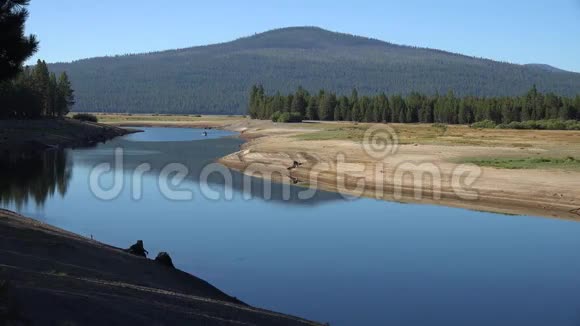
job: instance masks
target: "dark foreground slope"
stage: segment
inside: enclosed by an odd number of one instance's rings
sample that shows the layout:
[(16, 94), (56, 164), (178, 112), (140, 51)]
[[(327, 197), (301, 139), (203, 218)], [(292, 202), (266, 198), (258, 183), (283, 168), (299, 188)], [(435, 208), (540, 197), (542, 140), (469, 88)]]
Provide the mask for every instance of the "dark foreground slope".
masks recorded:
[(545, 68), (541, 65), (517, 65), (470, 57), (437, 50), (401, 46), (367, 38), (337, 33), (311, 27), (298, 27), (275, 30), (227, 43), (153, 53), (89, 59), (68, 63), (50, 65), (51, 71), (68, 71), (76, 91), (77, 103), (75, 109), (85, 111), (197, 113), (245, 113), (249, 89), (254, 83), (262, 83), (267, 90), (287, 92), (300, 85), (313, 92), (322, 88), (340, 93), (349, 93), (355, 85), (362, 94), (385, 92), (390, 94), (417, 91), (428, 93), (453, 91), (458, 95), (498, 96), (524, 94), (534, 83), (543, 92), (552, 91), (566, 96), (576, 95), (580, 88), (580, 74)]
[(168, 268), (150, 260), (130, 255), (120, 250), (0, 209), (0, 325), (204, 325), (320, 325), (309, 321), (251, 307), (225, 294), (206, 282), (181, 271)]

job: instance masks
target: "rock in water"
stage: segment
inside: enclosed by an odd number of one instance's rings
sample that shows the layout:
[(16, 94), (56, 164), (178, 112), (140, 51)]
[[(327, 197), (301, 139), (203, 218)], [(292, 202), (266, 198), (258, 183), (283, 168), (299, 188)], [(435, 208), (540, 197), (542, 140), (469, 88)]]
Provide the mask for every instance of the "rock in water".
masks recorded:
[(174, 268), (174, 266), (171, 258), (167, 252), (160, 252), (155, 259), (155, 261), (165, 266), (172, 268)]
[(137, 242), (128, 249), (126, 251), (131, 254), (138, 256), (147, 257), (148, 251), (144, 249), (143, 241), (142, 240), (138, 240)]

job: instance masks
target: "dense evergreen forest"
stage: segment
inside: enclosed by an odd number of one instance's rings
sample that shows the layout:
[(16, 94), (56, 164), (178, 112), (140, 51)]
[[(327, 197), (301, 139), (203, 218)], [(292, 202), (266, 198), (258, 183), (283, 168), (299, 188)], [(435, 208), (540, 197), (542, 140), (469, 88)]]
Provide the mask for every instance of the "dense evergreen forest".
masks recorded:
[(45, 62), (39, 60), (36, 66), (24, 68), (15, 78), (4, 82), (0, 82), (0, 101), (2, 104), (0, 111), (0, 118), (16, 118), (23, 119), (45, 117), (61, 117), (67, 114), (74, 104), (74, 93), (71, 87), (71, 84), (66, 73), (61, 73), (58, 79), (55, 73), (50, 73)]
[(323, 90), (313, 94), (300, 87), (293, 93), (284, 96), (279, 92), (273, 95), (267, 95), (262, 85), (254, 85), (249, 96), (248, 114), (254, 119), (271, 119), (282, 122), (302, 121), (303, 119), (315, 120), (369, 122), (421, 123), (470, 124), (483, 121), (488, 121), (498, 124), (542, 120), (580, 120), (580, 94), (574, 98), (559, 96), (553, 93), (541, 94), (534, 85), (524, 96), (508, 97), (478, 97), (470, 96), (458, 97), (452, 92), (442, 95), (429, 95), (413, 92), (406, 96), (398, 95), (388, 96), (384, 93), (372, 96), (361, 96), (355, 88), (350, 96), (339, 96), (335, 93)]
[(55, 73), (50, 73), (45, 62), (39, 60), (35, 67), (22, 68), (22, 63), (38, 50), (38, 42), (34, 35), (24, 36), (24, 25), (29, 13), (25, 7), (29, 4), (29, 0), (0, 0), (0, 29), (1, 33), (0, 52), (0, 118), (31, 118), (63, 116), (68, 113), (74, 103), (74, 97), (70, 82), (66, 73), (61, 73), (58, 79)]
[(312, 92), (321, 89), (333, 90), (339, 94), (348, 95), (355, 86), (361, 96), (380, 93), (409, 95), (412, 90), (430, 96), (447, 93), (451, 89), (456, 96), (518, 96), (528, 91), (534, 84), (543, 92), (551, 92), (563, 96), (575, 96), (580, 90), (580, 74), (559, 70), (546, 65), (518, 65), (477, 58), (436, 50), (397, 45), (368, 38), (332, 32), (312, 27), (296, 27), (275, 30), (220, 44), (161, 52), (89, 59), (49, 65), (51, 71), (68, 73), (75, 88), (75, 111), (228, 114), (244, 114), (248, 101), (248, 92), (255, 83), (263, 84), (267, 92), (280, 91), (284, 93), (292, 92), (300, 85)]

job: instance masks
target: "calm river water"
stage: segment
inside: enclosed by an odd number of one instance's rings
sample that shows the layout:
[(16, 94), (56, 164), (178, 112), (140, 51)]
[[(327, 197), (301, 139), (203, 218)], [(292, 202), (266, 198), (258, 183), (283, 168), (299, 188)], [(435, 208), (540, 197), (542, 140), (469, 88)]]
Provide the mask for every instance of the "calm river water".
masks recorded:
[[(204, 279), (226, 292), (250, 304), (339, 326), (344, 325), (511, 325), (580, 325), (580, 222), (522, 216), (508, 216), (435, 206), (392, 203), (368, 199), (346, 200), (337, 194), (322, 192), (308, 201), (298, 200), (296, 194), (304, 189), (292, 187), (290, 200), (283, 200), (279, 185), (275, 186), (271, 199), (265, 199), (260, 180), (252, 180), (252, 200), (246, 200), (242, 194), (243, 176), (233, 172), (233, 199), (210, 199), (203, 195), (198, 177), (204, 166), (224, 155), (238, 150), (243, 142), (225, 131), (209, 130), (206, 138), (198, 129), (146, 128), (144, 133), (130, 135), (90, 149), (79, 149), (4, 160), (0, 177), (0, 205), (62, 228), (120, 247), (127, 247), (140, 238), (153, 257), (160, 251), (169, 251), (177, 267)], [(112, 161), (113, 151), (123, 147), (123, 187), (113, 201), (96, 198), (89, 181), (94, 166)], [(160, 184), (158, 176), (168, 163), (181, 163), (189, 169), (186, 179), (180, 185)], [(193, 195), (191, 200), (170, 200), (161, 190), (167, 186), (173, 191), (186, 191)], [(142, 163), (150, 163), (151, 171), (145, 173), (140, 187), (134, 185), (133, 170)], [(209, 190), (223, 194), (224, 178), (215, 173), (210, 176)], [(109, 173), (100, 178), (101, 189), (113, 187), (113, 175)]]

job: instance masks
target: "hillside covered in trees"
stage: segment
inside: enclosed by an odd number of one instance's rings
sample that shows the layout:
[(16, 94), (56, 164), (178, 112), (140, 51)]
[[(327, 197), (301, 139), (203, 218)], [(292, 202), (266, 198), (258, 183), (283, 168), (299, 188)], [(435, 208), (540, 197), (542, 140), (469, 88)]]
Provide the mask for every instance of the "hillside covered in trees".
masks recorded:
[(279, 92), (269, 96), (261, 85), (256, 85), (251, 88), (248, 113), (254, 119), (271, 119), (282, 122), (296, 122), (304, 119), (313, 120), (371, 122), (420, 123), (469, 124), (484, 121), (507, 125), (514, 122), (549, 120), (572, 121), (567, 125), (555, 125), (549, 129), (567, 129), (568, 125), (574, 128), (580, 127), (575, 120), (580, 120), (580, 95), (573, 98), (562, 97), (553, 93), (541, 94), (534, 85), (525, 95), (510, 97), (476, 97), (472, 96), (458, 97), (452, 92), (442, 95), (429, 95), (413, 92), (406, 96), (396, 95), (388, 96), (384, 93), (372, 96), (360, 95), (356, 89), (348, 96), (339, 96), (335, 93), (323, 90), (312, 94), (302, 88), (288, 95), (283, 95)]
[(240, 114), (246, 111), (249, 89), (255, 84), (263, 84), (267, 92), (290, 92), (301, 86), (312, 93), (324, 88), (340, 95), (349, 95), (354, 85), (362, 96), (380, 93), (409, 95), (413, 90), (426, 95), (445, 94), (451, 89), (456, 96), (519, 96), (535, 85), (543, 92), (566, 96), (574, 96), (580, 92), (580, 74), (558, 70), (542, 64), (517, 65), (470, 57), (437, 50), (396, 45), (373, 39), (332, 32), (313, 27), (296, 27), (275, 30), (226, 43), (153, 53), (87, 59), (68, 63), (53, 64), (48, 67), (57, 73), (67, 72), (76, 88), (76, 111)]

